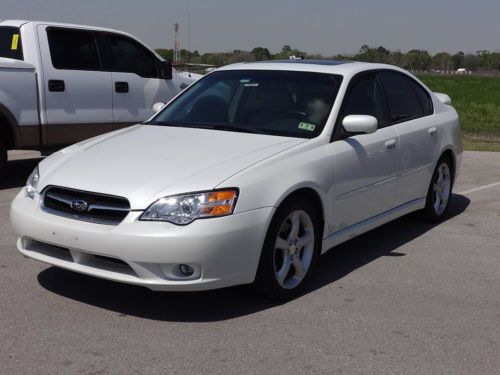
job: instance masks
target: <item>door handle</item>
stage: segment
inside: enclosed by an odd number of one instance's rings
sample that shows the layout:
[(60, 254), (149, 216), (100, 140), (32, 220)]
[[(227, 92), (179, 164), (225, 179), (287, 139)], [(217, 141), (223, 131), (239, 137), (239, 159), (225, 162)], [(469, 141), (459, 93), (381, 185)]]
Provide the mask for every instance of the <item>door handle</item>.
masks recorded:
[(386, 140), (385, 145), (386, 149), (392, 149), (396, 148), (396, 141), (395, 139), (391, 139), (387, 141)]
[(436, 127), (432, 127), (427, 131), (429, 131), (429, 135), (432, 136), (434, 136), (436, 134), (437, 130), (437, 128)]
[(129, 92), (129, 87), (128, 82), (115, 82), (115, 92), (120, 93), (125, 93)]
[(65, 82), (62, 80), (49, 80), (48, 83), (48, 90), (51, 92), (64, 92), (65, 90)]

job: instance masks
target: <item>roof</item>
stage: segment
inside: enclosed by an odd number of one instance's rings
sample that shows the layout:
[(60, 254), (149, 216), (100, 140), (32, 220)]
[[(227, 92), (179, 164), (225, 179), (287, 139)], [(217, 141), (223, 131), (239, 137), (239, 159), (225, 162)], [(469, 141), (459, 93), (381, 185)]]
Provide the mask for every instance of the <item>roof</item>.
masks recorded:
[(351, 62), (353, 61), (329, 60), (321, 60), (295, 59), (292, 59), (288, 60), (270, 60), (258, 61), (254, 63), (281, 63), (302, 64), (324, 65), (333, 66), (343, 64), (353, 63)]
[(323, 60), (268, 60), (270, 61), (247, 62), (228, 65), (218, 69), (215, 71), (226, 70), (269, 70), (313, 72), (343, 75), (341, 76), (350, 77), (362, 71), (378, 69), (391, 69), (400, 71), (404, 70), (394, 66), (385, 64), (345, 61)]
[(39, 25), (43, 25), (58, 26), (70, 28), (79, 28), (84, 29), (99, 30), (113, 32), (127, 35), (131, 35), (122, 31), (98, 26), (94, 26), (77, 24), (64, 23), (45, 21), (21, 20), (5, 20), (0, 22), (0, 26), (9, 26), (20, 27), (26, 24), (33, 24), (35, 27)]

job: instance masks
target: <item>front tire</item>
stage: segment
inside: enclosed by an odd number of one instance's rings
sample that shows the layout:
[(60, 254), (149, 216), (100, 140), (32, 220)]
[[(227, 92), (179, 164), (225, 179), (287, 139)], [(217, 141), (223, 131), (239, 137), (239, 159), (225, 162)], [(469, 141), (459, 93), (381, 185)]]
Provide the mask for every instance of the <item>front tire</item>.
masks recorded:
[(422, 212), (424, 219), (433, 222), (437, 222), (442, 220), (447, 212), (452, 194), (453, 182), (453, 172), (451, 160), (446, 156), (442, 156), (439, 160), (433, 174), (426, 198), (426, 205)]
[(320, 252), (321, 240), (320, 220), (316, 209), (307, 200), (299, 198), (294, 201), (289, 201), (278, 208), (270, 224), (263, 247), (256, 278), (255, 285), (264, 296), (273, 300), (285, 300), (293, 298), (299, 294), (311, 275)]

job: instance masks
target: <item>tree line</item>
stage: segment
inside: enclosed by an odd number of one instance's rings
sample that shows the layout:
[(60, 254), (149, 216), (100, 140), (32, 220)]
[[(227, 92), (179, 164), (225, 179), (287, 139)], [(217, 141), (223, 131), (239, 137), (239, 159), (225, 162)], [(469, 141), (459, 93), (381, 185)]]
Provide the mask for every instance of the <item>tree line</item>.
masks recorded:
[[(465, 53), (461, 51), (455, 53), (441, 52), (432, 55), (426, 50), (413, 49), (405, 53), (398, 50), (392, 51), (381, 46), (377, 47), (371, 47), (367, 45), (363, 45), (356, 54), (339, 54), (332, 56), (324, 56), (320, 54), (309, 54), (294, 48), (286, 44), (279, 52), (273, 53), (264, 47), (255, 47), (251, 51), (235, 50), (231, 52), (213, 52), (201, 54), (197, 51), (190, 52), (182, 48), (180, 55), (182, 62), (205, 64), (220, 66), (243, 61), (255, 61), (288, 59), (292, 56), (308, 59), (322, 59), (360, 61), (392, 64), (413, 71), (455, 71), (460, 68), (472, 71), (500, 71), (500, 52), (494, 52), (486, 50), (481, 50), (474, 53)], [(157, 53), (167, 60), (172, 61), (173, 57), (173, 49), (156, 49)]]

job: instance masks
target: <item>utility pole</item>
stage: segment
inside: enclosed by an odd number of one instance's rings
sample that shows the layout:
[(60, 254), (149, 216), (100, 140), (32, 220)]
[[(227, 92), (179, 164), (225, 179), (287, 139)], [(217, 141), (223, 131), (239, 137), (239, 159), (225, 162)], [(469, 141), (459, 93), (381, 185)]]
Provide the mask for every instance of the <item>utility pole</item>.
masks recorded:
[(179, 23), (176, 22), (174, 25), (175, 36), (174, 49), (174, 55), (173, 62), (175, 63), (179, 63), (180, 61), (180, 51), (178, 35), (179, 27)]

